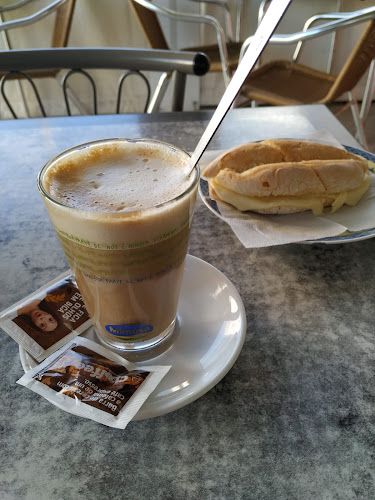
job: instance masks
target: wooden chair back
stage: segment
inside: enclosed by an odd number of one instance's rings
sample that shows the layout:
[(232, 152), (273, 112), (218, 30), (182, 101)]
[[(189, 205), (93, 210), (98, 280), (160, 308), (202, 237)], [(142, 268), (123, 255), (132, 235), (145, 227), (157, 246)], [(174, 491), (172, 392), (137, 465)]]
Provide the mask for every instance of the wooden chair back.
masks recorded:
[(331, 102), (333, 101), (344, 93), (352, 90), (370, 66), (371, 62), (375, 57), (375, 19), (373, 19), (367, 23), (362, 35), (355, 46), (341, 70), (325, 99), (326, 102)]
[(158, 18), (156, 13), (149, 10), (136, 2), (129, 0), (129, 4), (137, 20), (148, 43), (150, 48), (163, 50), (167, 50), (170, 48), (166, 40)]
[(51, 43), (51, 47), (65, 47), (67, 46), (72, 22), (75, 5), (76, 0), (69, 0), (57, 9)]

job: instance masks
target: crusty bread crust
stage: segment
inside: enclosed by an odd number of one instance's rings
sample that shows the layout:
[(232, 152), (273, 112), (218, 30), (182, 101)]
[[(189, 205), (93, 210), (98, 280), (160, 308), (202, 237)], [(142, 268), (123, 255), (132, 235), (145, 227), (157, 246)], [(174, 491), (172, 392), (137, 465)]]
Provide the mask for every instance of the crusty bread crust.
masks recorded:
[(365, 175), (363, 168), (363, 162), (359, 159), (339, 160), (314, 160), (291, 163), (288, 162), (264, 165), (239, 173), (226, 169), (220, 170), (214, 180), (219, 184), (238, 193), (250, 196), (299, 196), (309, 194), (338, 193), (358, 187), (363, 183)]
[(292, 163), (313, 160), (352, 159), (358, 159), (359, 157), (342, 149), (327, 145), (305, 141), (291, 140), (267, 140), (259, 142), (245, 144), (229, 149), (214, 160), (206, 167), (203, 173), (204, 177), (209, 178), (215, 177), (219, 171), (227, 168), (236, 172), (240, 173), (253, 168), (257, 166), (277, 163)]
[[(344, 150), (331, 146), (310, 142), (287, 140), (267, 140), (256, 143), (251, 143), (233, 148), (222, 154), (207, 166), (203, 172), (203, 176), (216, 183), (216, 187), (220, 186), (238, 194), (250, 197), (291, 197), (295, 198), (311, 195), (323, 200), (325, 206), (329, 206), (333, 198), (329, 195), (350, 191), (362, 187), (368, 180), (368, 165), (366, 160)], [(261, 213), (293, 213), (305, 210), (301, 208), (280, 205), (263, 211), (253, 210)], [(210, 181), (210, 188), (216, 199), (220, 199), (214, 189)]]

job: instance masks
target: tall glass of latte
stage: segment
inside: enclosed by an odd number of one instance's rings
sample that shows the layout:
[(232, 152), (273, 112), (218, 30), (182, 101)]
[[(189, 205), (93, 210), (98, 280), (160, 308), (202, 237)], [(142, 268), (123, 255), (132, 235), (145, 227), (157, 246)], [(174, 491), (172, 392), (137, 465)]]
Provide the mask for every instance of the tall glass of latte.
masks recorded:
[(100, 341), (128, 353), (148, 352), (171, 336), (175, 326), (178, 301), (199, 179), (198, 166), (190, 174), (189, 155), (177, 147), (156, 140), (120, 138), (96, 141), (72, 148), (56, 156), (43, 167), (38, 178), (38, 186), (79, 288)]

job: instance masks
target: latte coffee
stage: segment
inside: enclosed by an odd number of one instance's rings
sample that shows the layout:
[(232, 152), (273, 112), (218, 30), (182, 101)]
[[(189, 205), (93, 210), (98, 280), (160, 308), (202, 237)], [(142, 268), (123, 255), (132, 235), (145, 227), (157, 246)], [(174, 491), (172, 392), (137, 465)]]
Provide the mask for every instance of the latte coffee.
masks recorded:
[(145, 139), (109, 139), (82, 145), (64, 152), (49, 162), (40, 172), (38, 184), (51, 219), (73, 272), (94, 326), (101, 341), (113, 347), (130, 352), (149, 349), (168, 337), (174, 327), (199, 177), (198, 167), (190, 174), (189, 155), (176, 147), (157, 141)]

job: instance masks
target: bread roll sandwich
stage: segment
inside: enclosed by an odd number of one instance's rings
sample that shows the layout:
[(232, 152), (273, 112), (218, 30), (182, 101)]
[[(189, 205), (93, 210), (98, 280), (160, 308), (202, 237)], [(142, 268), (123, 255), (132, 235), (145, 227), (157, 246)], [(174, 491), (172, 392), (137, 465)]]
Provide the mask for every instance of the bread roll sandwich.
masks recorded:
[(288, 214), (311, 210), (316, 215), (335, 212), (344, 204), (355, 206), (369, 187), (370, 177), (367, 160), (336, 147), (316, 143), (293, 140), (266, 140), (261, 142), (245, 144), (228, 150), (213, 161), (204, 169), (203, 175), (209, 182), (210, 197), (229, 203), (241, 211), (251, 211), (263, 214)]

